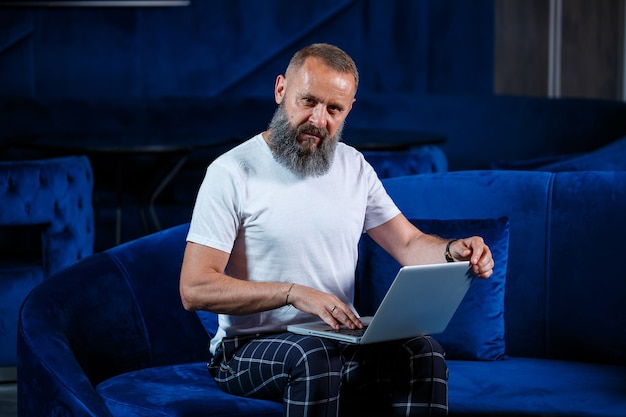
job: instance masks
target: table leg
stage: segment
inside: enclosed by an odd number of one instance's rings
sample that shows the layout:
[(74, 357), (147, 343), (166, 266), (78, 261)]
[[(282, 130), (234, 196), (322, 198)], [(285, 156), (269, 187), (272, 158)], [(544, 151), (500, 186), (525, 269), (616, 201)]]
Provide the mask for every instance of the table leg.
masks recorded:
[(147, 218), (146, 211), (148, 211), (154, 227), (154, 231), (158, 231), (162, 229), (160, 221), (156, 212), (155, 203), (159, 195), (178, 173), (190, 157), (190, 152), (188, 152), (178, 158), (172, 167), (162, 176), (158, 176), (160, 179), (157, 184), (149, 189), (149, 196), (147, 201), (142, 201), (140, 205), (140, 212), (145, 231), (148, 233), (152, 232)]
[(116, 170), (116, 209), (115, 232), (115, 246), (120, 245), (122, 241), (122, 221), (123, 187), (123, 168), (121, 158), (117, 158), (115, 172)]

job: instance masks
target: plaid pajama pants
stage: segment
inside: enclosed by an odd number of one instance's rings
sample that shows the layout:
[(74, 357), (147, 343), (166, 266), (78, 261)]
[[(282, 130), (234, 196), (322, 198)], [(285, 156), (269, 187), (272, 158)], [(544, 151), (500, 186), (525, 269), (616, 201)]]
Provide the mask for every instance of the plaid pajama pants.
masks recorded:
[(223, 391), (236, 395), (282, 401), (285, 417), (301, 416), (388, 415), (398, 416), (447, 415), (447, 385), (448, 371), (441, 346), (431, 337), (419, 337), (407, 340), (367, 345), (353, 345), (311, 336), (305, 336), (288, 333), (266, 335), (244, 336), (225, 338), (209, 367), (210, 373)]

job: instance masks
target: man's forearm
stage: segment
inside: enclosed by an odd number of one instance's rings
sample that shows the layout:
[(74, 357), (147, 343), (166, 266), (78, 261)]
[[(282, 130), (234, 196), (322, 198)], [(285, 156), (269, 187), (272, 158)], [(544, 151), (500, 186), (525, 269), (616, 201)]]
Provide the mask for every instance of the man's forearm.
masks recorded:
[(211, 273), (198, 280), (198, 285), (181, 286), (181, 299), (186, 310), (205, 310), (221, 314), (250, 314), (282, 307), (288, 303), (288, 293), (291, 283), (269, 282), (252, 282), (240, 280), (220, 273)]

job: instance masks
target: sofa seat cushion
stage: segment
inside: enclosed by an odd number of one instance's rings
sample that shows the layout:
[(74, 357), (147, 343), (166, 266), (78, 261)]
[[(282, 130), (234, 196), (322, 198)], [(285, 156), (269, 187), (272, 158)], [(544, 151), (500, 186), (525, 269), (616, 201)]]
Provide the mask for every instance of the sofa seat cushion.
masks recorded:
[(269, 401), (238, 397), (222, 392), (209, 375), (205, 363), (186, 364), (148, 368), (115, 376), (99, 384), (96, 389), (113, 416), (171, 416), (183, 416), (188, 417), (209, 415), (213, 417), (230, 416), (282, 416), (282, 404)]
[(449, 403), (451, 415), (517, 415), (536, 414), (555, 416), (566, 416), (623, 417), (626, 409), (626, 367), (609, 365), (541, 359), (519, 358), (513, 357), (508, 360), (488, 362), (464, 361), (449, 360), (448, 364), (450, 372), (449, 383)]

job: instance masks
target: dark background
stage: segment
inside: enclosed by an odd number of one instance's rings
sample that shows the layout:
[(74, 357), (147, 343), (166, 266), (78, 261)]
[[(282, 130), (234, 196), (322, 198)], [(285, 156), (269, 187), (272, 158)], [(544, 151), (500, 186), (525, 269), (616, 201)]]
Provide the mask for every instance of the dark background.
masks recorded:
[(3, 97), (88, 98), (135, 98), (245, 96), (267, 97), (271, 92), (275, 75), (283, 71), (290, 56), (303, 45), (314, 42), (331, 42), (350, 53), (358, 64), (362, 74), (361, 91), (374, 92), (433, 93), (491, 93), (493, 82), (494, 3), (490, 0), (464, 1), (460, 0), (430, 1), (321, 0), (313, 2), (286, 0), (192, 0), (187, 7), (48, 8), (0, 9), (0, 89)]
[[(88, 0), (73, 7), (33, 6), (16, 7), (0, 0), (0, 141), (2, 158), (24, 158), (84, 152), (85, 147), (108, 145), (121, 151), (89, 154), (95, 171), (97, 220), (97, 250), (116, 244), (112, 237), (117, 204), (124, 208), (124, 241), (156, 228), (148, 216), (137, 216), (137, 201), (146, 203), (155, 187), (184, 153), (188, 157), (182, 167), (160, 193), (155, 206), (162, 228), (187, 221), (204, 168), (217, 154), (265, 128), (274, 109), (273, 88), (276, 75), (283, 72), (293, 52), (312, 42), (332, 42), (353, 56), (360, 70), (361, 82), (355, 105), (346, 127), (424, 132), (446, 139), (442, 147), (452, 169), (488, 169), (495, 160), (513, 161), (593, 150), (625, 134), (623, 79), (624, 1), (563, 0), (558, 18), (562, 47), (559, 53), (558, 90), (548, 86), (555, 76), (549, 65), (555, 54), (550, 46), (555, 17), (548, 0), (319, 0), (314, 2), (286, 0), (192, 0), (185, 7), (83, 7)], [(193, 146), (193, 152), (133, 153), (130, 148)], [(56, 146), (41, 147), (41, 140)]]

